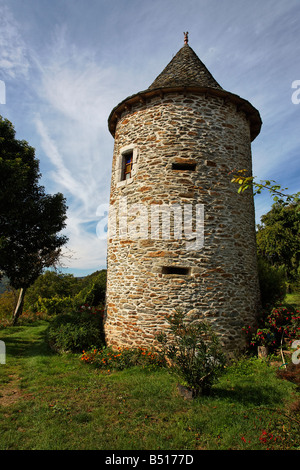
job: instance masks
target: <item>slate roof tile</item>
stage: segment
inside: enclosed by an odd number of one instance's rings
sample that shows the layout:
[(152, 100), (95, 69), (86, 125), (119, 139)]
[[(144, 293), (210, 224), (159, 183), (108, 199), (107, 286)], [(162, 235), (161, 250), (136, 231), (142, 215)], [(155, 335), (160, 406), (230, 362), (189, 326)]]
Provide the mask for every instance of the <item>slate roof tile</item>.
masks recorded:
[(177, 53), (165, 68), (158, 76), (150, 86), (149, 90), (160, 88), (164, 88), (180, 86), (191, 86), (208, 87), (222, 89), (222, 88), (217, 82), (209, 71), (193, 50), (188, 44), (185, 44)]

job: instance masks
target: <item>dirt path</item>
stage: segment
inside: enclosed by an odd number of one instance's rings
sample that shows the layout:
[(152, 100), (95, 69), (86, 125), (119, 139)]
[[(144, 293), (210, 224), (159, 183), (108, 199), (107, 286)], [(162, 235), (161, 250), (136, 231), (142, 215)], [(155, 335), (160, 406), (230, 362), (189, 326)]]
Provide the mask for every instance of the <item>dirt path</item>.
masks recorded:
[(6, 407), (11, 405), (20, 399), (22, 396), (20, 385), (21, 378), (17, 375), (16, 374), (12, 374), (8, 376), (10, 381), (4, 384), (1, 384), (0, 397), (0, 406), (2, 406)]

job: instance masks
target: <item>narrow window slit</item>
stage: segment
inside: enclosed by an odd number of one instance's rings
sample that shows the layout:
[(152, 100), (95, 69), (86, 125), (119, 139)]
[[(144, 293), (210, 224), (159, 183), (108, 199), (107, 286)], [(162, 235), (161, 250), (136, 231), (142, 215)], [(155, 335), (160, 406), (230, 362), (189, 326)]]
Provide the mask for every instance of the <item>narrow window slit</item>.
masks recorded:
[(172, 274), (185, 275), (189, 275), (191, 270), (190, 269), (189, 267), (171, 266), (163, 266), (162, 269), (162, 274)]
[(196, 163), (172, 163), (172, 170), (183, 171), (195, 171), (196, 167)]

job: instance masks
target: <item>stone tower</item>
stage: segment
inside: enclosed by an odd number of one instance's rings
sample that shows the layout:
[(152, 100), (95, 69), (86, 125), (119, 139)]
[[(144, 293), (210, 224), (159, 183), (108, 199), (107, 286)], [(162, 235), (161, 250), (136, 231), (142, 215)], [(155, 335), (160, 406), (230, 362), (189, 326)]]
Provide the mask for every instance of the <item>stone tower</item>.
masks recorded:
[(107, 344), (113, 346), (152, 346), (156, 333), (166, 327), (166, 316), (177, 309), (211, 323), (227, 350), (240, 349), (243, 345), (242, 326), (253, 324), (259, 303), (259, 293), (256, 256), (254, 201), (250, 191), (239, 195), (229, 173), (235, 169), (245, 169), (252, 174), (251, 141), (260, 133), (261, 121), (259, 113), (248, 101), (222, 89), (189, 45), (186, 32), (184, 45), (148, 89), (128, 97), (113, 109), (108, 119), (109, 129), (115, 140), (111, 184), (107, 267), (107, 292), (105, 329)]

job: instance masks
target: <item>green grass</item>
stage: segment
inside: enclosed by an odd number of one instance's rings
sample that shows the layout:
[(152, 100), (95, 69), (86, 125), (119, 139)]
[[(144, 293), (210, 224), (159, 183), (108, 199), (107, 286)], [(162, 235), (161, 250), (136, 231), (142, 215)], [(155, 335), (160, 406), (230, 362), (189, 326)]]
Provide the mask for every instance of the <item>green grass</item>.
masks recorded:
[(0, 329), (0, 339), (6, 342), (6, 364), (0, 364), (0, 450), (158, 450), (273, 449), (300, 449), (299, 442), (300, 413), (299, 394), (295, 385), (276, 376), (278, 365), (272, 366), (257, 359), (245, 359), (228, 368), (220, 380), (213, 388), (211, 396), (185, 401), (177, 392), (176, 379), (163, 369), (151, 371), (136, 367), (119, 372), (101, 372), (90, 365), (82, 363), (78, 355), (70, 354), (58, 355), (49, 350), (44, 339), (47, 322), (40, 321), (34, 324)]
[(292, 292), (294, 293), (288, 294), (286, 295), (285, 299), (285, 303), (286, 303), (293, 306), (294, 307), (300, 309), (300, 288), (299, 290)]

